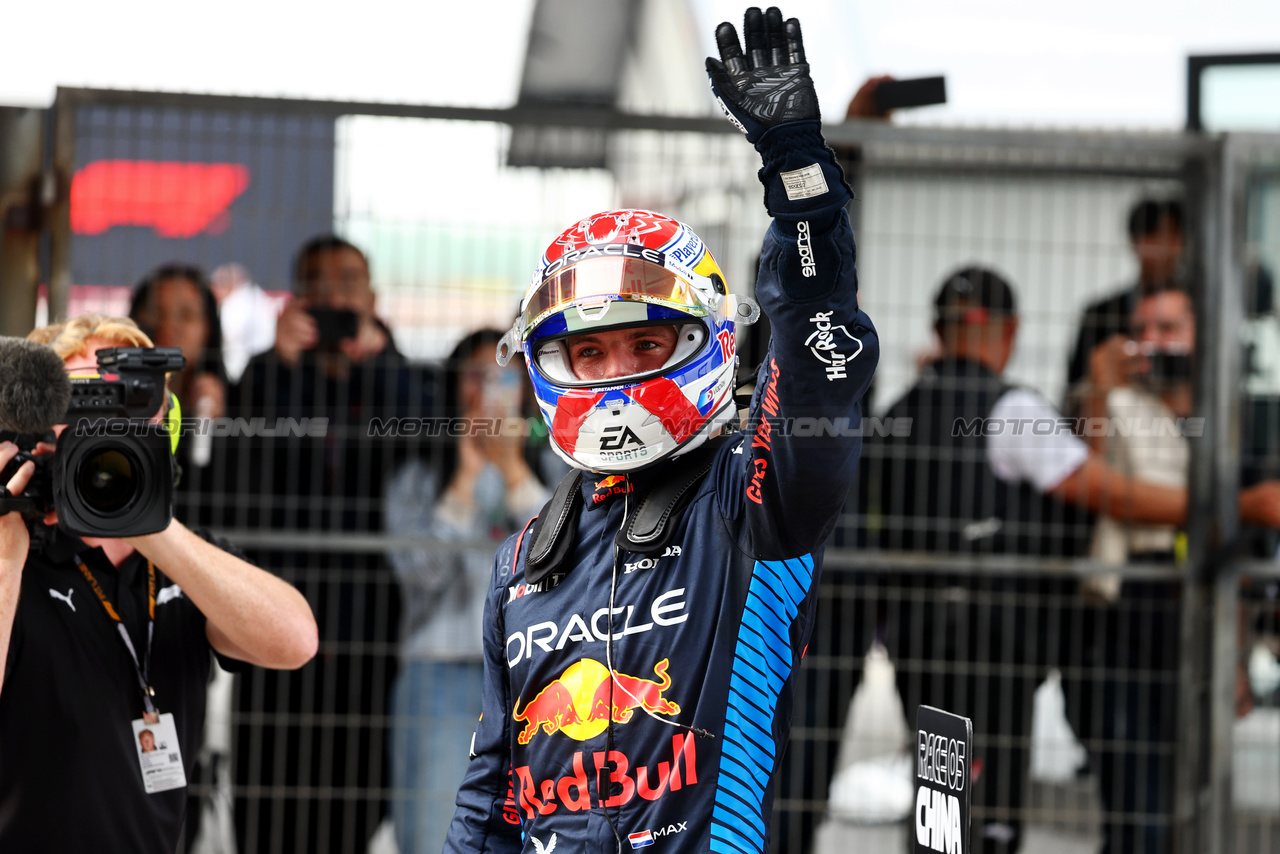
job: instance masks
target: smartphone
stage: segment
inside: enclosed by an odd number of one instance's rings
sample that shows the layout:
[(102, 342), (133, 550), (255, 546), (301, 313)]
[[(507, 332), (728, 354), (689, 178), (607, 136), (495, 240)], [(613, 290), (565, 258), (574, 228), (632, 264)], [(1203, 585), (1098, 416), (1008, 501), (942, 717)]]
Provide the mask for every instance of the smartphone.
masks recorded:
[(882, 112), (890, 110), (946, 103), (945, 76), (886, 81), (880, 84), (874, 91), (874, 97), (877, 108)]
[(1182, 352), (1156, 351), (1148, 355), (1151, 365), (1151, 376), (1159, 382), (1172, 383), (1190, 382), (1193, 378), (1192, 374), (1193, 366), (1190, 354)]
[(307, 310), (315, 320), (318, 331), (320, 345), (328, 345), (337, 344), (340, 340), (355, 338), (357, 334), (359, 318), (355, 312), (348, 310), (313, 307)]

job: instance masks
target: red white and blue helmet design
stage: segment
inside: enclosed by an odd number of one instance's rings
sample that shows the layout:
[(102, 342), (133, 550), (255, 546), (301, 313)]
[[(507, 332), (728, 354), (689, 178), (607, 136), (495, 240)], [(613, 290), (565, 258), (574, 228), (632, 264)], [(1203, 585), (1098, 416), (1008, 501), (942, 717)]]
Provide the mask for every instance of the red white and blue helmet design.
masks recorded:
[[(565, 230), (546, 250), (521, 303), (520, 314), (498, 348), (499, 363), (506, 364), (518, 346), (523, 351), (539, 407), (550, 428), (553, 449), (573, 467), (604, 473), (626, 473), (697, 447), (720, 426), (737, 417), (733, 399), (736, 362), (735, 323), (753, 323), (760, 311), (753, 300), (730, 294), (720, 268), (700, 238), (687, 226), (662, 214), (634, 209), (596, 213)], [(566, 339), (575, 335), (648, 325), (673, 325), (679, 334), (673, 355), (656, 371), (605, 380), (580, 380), (571, 372)]]

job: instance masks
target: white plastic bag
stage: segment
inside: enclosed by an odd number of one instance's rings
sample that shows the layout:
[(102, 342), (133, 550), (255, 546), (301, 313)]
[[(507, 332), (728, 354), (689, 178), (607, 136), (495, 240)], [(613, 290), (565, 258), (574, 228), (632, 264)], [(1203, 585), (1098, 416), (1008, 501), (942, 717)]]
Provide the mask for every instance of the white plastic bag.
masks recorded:
[(838, 771), (860, 761), (900, 753), (910, 746), (910, 734), (903, 704), (896, 688), (896, 671), (883, 644), (874, 642), (865, 656), (862, 678), (854, 693), (845, 725), (836, 767)]
[(903, 704), (896, 687), (895, 669), (883, 644), (873, 643), (864, 660), (863, 676), (853, 696), (845, 725), (829, 796), (829, 810), (833, 816), (859, 823), (895, 822), (910, 814), (914, 796), (909, 748), (910, 735)]
[(1073, 779), (1086, 760), (1086, 751), (1077, 739), (1066, 717), (1065, 710), (1066, 702), (1059, 670), (1050, 670), (1046, 680), (1035, 690), (1033, 702), (1032, 737), (1030, 761), (1032, 779), (1049, 783), (1064, 783)]

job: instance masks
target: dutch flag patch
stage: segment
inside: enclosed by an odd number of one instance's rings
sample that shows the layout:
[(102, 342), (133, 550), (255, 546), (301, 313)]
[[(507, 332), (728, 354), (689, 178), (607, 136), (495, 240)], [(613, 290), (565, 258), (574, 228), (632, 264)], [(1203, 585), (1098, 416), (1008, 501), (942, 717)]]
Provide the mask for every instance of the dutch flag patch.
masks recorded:
[(630, 834), (628, 838), (631, 844), (633, 849), (636, 849), (652, 845), (654, 841), (651, 831), (645, 830), (646, 831)]

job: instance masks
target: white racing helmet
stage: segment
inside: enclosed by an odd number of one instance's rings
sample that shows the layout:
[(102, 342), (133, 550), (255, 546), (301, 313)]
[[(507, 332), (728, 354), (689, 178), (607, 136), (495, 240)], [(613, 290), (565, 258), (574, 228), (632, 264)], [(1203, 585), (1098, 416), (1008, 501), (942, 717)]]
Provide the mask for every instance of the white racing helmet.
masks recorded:
[[(736, 417), (733, 400), (736, 359), (735, 325), (754, 323), (760, 312), (754, 300), (730, 295), (720, 268), (699, 237), (688, 226), (661, 214), (636, 209), (602, 212), (569, 227), (547, 248), (521, 304), (520, 314), (498, 347), (498, 361), (505, 365), (518, 347), (523, 350), (538, 404), (550, 429), (553, 449), (573, 467), (604, 473), (628, 473), (698, 446), (718, 427)], [(576, 335), (652, 325), (675, 326), (677, 342), (672, 356), (658, 370), (604, 380), (580, 380), (571, 369), (566, 341)]]

